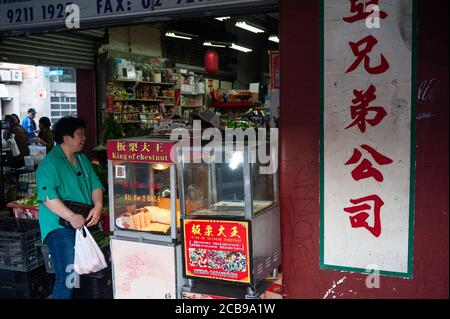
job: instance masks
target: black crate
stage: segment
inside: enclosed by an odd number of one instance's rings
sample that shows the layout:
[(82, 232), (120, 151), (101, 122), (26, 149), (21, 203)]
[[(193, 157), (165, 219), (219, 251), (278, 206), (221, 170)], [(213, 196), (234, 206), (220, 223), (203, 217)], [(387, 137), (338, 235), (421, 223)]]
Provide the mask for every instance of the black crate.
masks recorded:
[(112, 277), (111, 268), (109, 267), (99, 272), (80, 276), (80, 288), (74, 289), (73, 295), (73, 299), (113, 299)]
[(52, 294), (54, 279), (54, 275), (48, 274), (46, 271), (44, 266), (41, 266), (29, 272), (6, 270), (0, 270), (0, 299), (45, 299)]
[(41, 241), (41, 235), (38, 222), (37, 220), (32, 220), (9, 218), (4, 219), (0, 219), (0, 269), (4, 270), (29, 271), (43, 265), (43, 258), (37, 246)]

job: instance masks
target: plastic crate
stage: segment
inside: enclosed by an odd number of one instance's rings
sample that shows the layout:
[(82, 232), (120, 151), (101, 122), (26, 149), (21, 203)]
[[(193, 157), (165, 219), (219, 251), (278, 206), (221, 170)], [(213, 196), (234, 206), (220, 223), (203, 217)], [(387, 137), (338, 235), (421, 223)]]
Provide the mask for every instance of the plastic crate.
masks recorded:
[(0, 269), (6, 270), (25, 271), (29, 271), (43, 265), (43, 258), (37, 245), (41, 242), (41, 235), (38, 222), (37, 220), (30, 220), (10, 218), (6, 218), (4, 219), (0, 219)]
[(24, 219), (33, 219), (37, 220), (38, 218), (38, 206), (28, 206), (20, 205), (16, 202), (11, 202), (7, 204), (7, 207), (12, 208), (14, 216), (17, 218)]
[(29, 272), (23, 272), (7, 270), (0, 270), (0, 299), (46, 299), (52, 292), (54, 280), (54, 275), (47, 274), (43, 265)]
[(80, 276), (80, 288), (74, 289), (73, 294), (73, 299), (113, 299), (112, 276), (111, 268), (109, 267), (97, 273), (89, 274)]

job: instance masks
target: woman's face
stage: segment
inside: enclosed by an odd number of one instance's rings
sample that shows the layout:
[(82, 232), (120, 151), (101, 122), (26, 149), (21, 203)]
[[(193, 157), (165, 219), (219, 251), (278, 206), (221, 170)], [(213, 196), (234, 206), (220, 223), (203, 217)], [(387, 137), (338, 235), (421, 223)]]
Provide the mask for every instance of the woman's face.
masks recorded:
[(85, 133), (85, 129), (83, 128), (79, 128), (74, 131), (73, 137), (71, 136), (64, 136), (64, 144), (65, 144), (70, 147), (73, 152), (78, 152), (82, 150), (83, 149), (86, 138)]

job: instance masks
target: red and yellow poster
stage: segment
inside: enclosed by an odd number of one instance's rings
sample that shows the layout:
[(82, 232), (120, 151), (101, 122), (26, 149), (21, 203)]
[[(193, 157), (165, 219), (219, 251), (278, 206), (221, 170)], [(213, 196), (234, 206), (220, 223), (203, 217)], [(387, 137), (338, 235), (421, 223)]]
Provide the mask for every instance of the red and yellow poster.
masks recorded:
[(245, 221), (203, 220), (192, 220), (183, 220), (184, 234), (184, 252), (185, 272), (186, 276), (198, 277), (212, 279), (245, 283), (249, 284), (251, 282), (250, 269), (249, 232), (249, 223)]
[(107, 150), (108, 160), (120, 161), (139, 162), (172, 163), (171, 154), (172, 148), (174, 144), (173, 142), (141, 141), (131, 140), (127, 141), (121, 140), (109, 140), (107, 143)]

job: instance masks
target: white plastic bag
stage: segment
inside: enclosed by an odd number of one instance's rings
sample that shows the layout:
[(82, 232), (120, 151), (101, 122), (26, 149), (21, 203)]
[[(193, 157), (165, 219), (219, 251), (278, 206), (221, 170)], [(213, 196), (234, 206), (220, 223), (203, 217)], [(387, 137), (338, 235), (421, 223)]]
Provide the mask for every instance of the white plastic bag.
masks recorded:
[(77, 273), (81, 275), (83, 274), (87, 274), (99, 271), (107, 267), (104, 255), (97, 244), (87, 228), (85, 227), (76, 230), (75, 249), (75, 253), (74, 268)]
[(11, 134), (9, 140), (8, 138), (8, 142), (9, 142), (13, 158), (14, 157), (16, 157), (20, 155), (20, 151), (17, 144), (15, 140), (15, 134)]

